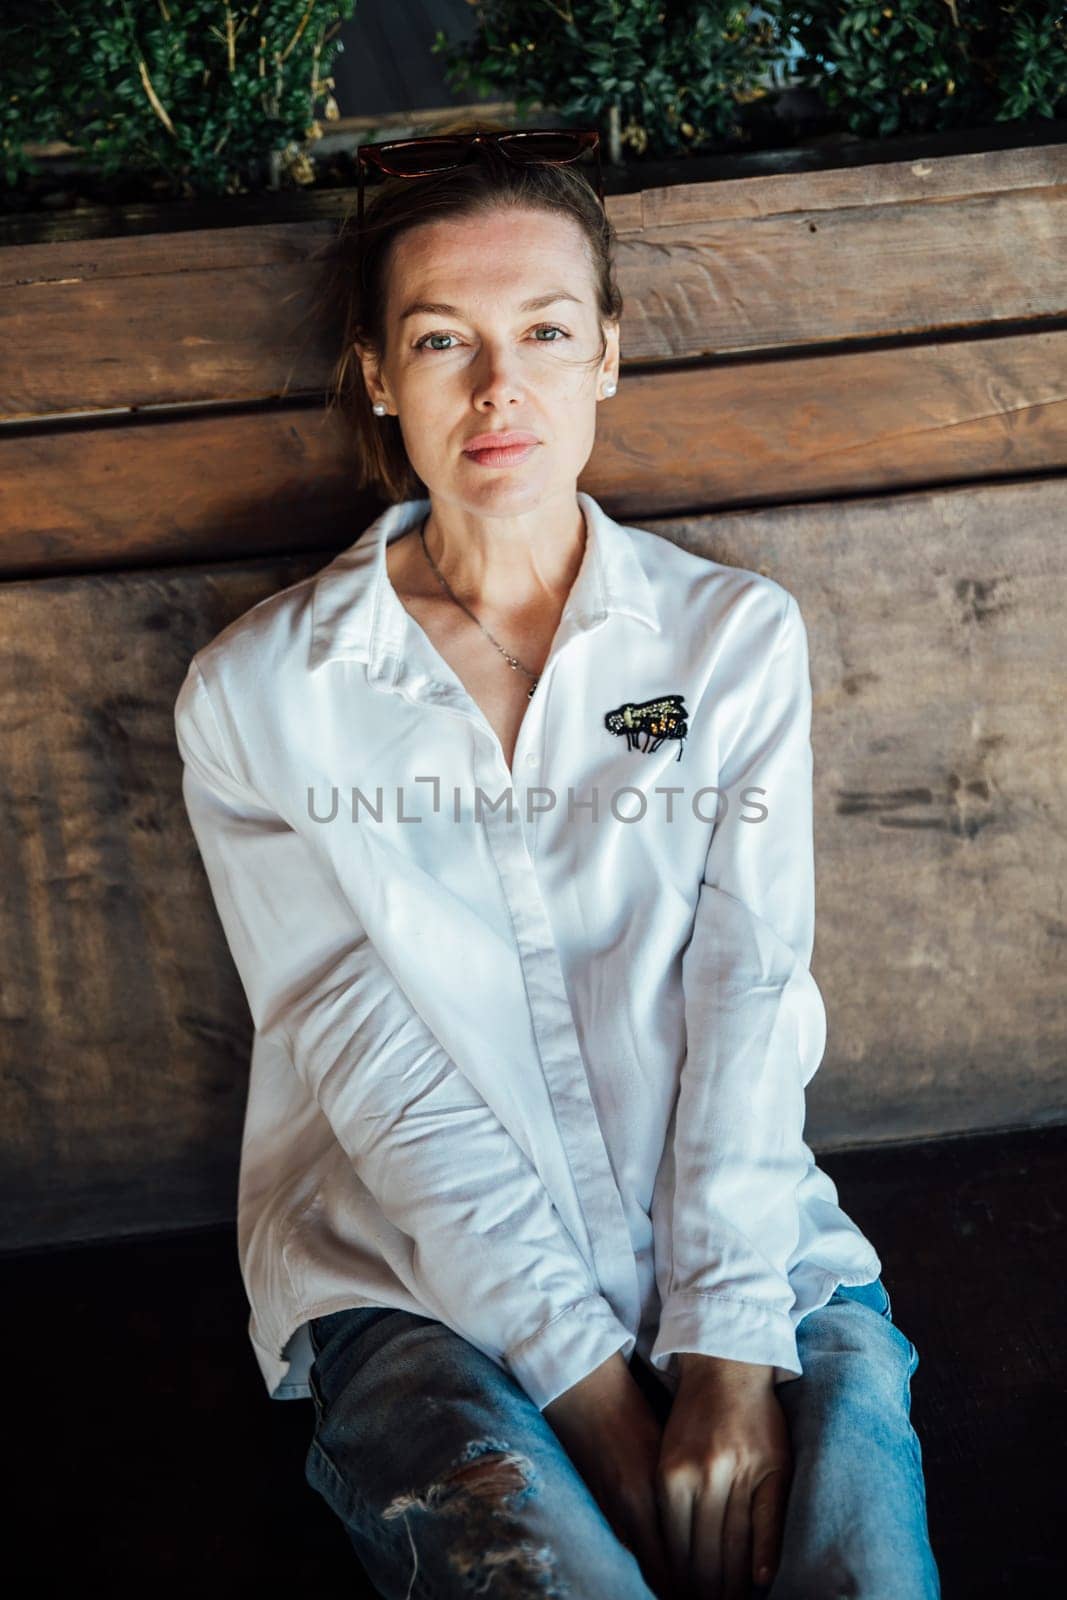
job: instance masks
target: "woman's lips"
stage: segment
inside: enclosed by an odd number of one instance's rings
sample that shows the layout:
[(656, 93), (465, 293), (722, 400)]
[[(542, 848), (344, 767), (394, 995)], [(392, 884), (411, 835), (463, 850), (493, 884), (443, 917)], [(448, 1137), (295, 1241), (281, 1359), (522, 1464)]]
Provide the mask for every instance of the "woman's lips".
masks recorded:
[(489, 467), (504, 467), (519, 463), (527, 458), (537, 447), (537, 443), (528, 443), (493, 449), (480, 449), (476, 451), (463, 451), (464, 455), (475, 463)]

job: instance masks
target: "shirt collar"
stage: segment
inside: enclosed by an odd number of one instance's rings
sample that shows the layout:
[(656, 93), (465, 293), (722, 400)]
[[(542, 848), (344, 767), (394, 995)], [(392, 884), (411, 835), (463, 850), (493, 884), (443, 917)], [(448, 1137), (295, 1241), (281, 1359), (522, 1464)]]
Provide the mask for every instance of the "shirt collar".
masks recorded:
[[(314, 671), (325, 662), (340, 658), (367, 661), (370, 679), (395, 679), (402, 658), (404, 633), (410, 617), (387, 578), (386, 545), (428, 516), (432, 504), (428, 498), (395, 503), (382, 513), (356, 542), (325, 567), (312, 584), (312, 632), (308, 669)], [(580, 630), (593, 629), (613, 613), (632, 617), (658, 632), (661, 626), (651, 586), (628, 529), (613, 520), (591, 495), (577, 490), (577, 500), (585, 516), (587, 535), (584, 558), (562, 614)]]

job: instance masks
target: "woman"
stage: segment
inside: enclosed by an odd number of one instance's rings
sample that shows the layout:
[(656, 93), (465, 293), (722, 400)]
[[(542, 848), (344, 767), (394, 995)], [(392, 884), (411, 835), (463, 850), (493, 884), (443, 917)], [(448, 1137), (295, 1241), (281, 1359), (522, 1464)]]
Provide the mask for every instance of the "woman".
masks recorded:
[(920, 1448), (908, 1416), (916, 1348), (893, 1323), (879, 1260), (803, 1142), (804, 1092), (825, 1048), (825, 1012), (809, 968), (813, 938), (810, 701), (806, 632), (794, 597), (772, 578), (718, 564), (612, 518), (575, 484), (593, 449), (598, 406), (618, 389), (620, 312), (610, 221), (565, 144), (541, 153), (479, 137), (448, 170), (384, 183), (350, 256), (352, 303), (338, 388), (359, 431), (364, 474), (393, 504), (323, 571), (259, 603), (195, 655), (175, 708), (185, 802), (256, 1028), (239, 1189), (239, 1246), (254, 1349), (273, 1397), (313, 1396), (316, 1418), (306, 1475), (339, 1516), (382, 1596), (463, 1594), (814, 1599), (842, 1594), (924, 1600), (940, 1592), (927, 1532)]

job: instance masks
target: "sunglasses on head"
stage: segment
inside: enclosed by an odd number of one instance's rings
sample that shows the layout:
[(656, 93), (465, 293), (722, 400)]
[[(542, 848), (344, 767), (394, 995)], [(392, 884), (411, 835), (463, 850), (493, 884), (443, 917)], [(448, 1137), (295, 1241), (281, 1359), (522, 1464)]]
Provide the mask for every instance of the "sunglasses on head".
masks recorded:
[(364, 174), (367, 166), (372, 163), (382, 175), (393, 177), (419, 178), (460, 166), (471, 157), (479, 145), (491, 145), (508, 159), (519, 164), (567, 165), (577, 161), (590, 149), (595, 157), (597, 195), (603, 206), (604, 200), (600, 162), (600, 135), (596, 129), (532, 129), (435, 135), (360, 146), (357, 151), (358, 171), (358, 223), (363, 221)]

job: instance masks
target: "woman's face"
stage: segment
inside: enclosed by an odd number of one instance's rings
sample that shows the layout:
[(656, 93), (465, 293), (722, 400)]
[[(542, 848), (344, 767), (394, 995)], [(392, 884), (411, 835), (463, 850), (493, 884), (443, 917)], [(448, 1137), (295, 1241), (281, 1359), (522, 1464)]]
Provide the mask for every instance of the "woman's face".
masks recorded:
[[(602, 361), (596, 361), (601, 331), (593, 271), (583, 231), (573, 219), (545, 210), (524, 208), (422, 224), (396, 241), (388, 271), (386, 356), (380, 367), (367, 352), (360, 352), (370, 400), (383, 400), (398, 418), (408, 458), (435, 501), (450, 501), (474, 513), (519, 514), (560, 493), (570, 496), (594, 446), (598, 398), (618, 374), (619, 332), (617, 323), (603, 324), (608, 346)], [(537, 443), (520, 461), (484, 465), (463, 451), (473, 438), (501, 429), (532, 434)]]

